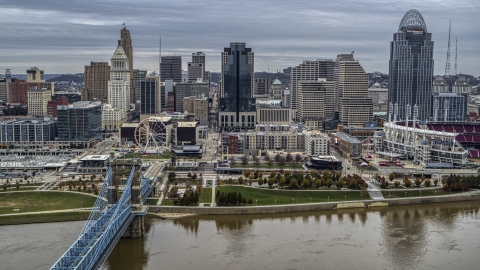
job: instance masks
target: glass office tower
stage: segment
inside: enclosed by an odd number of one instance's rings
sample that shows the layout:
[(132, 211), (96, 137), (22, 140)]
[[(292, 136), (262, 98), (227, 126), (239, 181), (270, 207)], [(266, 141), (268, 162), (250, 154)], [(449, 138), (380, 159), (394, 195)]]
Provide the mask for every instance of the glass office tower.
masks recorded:
[(230, 48), (224, 48), (222, 55), (222, 80), (220, 92), (221, 96), (219, 105), (221, 121), (219, 122), (225, 126), (236, 126), (240, 127), (253, 125), (255, 121), (253, 115), (243, 113), (255, 112), (255, 98), (253, 98), (253, 87), (254, 79), (253, 75), (254, 69), (254, 65), (253, 61), (254, 55), (250, 48), (246, 48), (246, 43), (230, 43)]
[(389, 106), (393, 106), (398, 103), (398, 111), (397, 120), (405, 120), (407, 115), (406, 111), (407, 105), (413, 106), (418, 105), (418, 121), (423, 122), (431, 120), (431, 104), (433, 72), (434, 65), (433, 54), (433, 48), (434, 44), (431, 38), (432, 34), (428, 33), (426, 25), (421, 14), (416, 10), (412, 9), (405, 14), (399, 26), (397, 33), (394, 33), (390, 48), (389, 77), (389, 90), (388, 92)]

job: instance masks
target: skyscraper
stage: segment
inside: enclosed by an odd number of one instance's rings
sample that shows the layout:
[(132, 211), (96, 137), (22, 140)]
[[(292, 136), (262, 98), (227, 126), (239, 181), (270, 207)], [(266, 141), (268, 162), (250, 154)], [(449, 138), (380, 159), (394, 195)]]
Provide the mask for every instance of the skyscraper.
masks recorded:
[(302, 63), (291, 70), (291, 85), (290, 104), (290, 108), (296, 111), (299, 109), (298, 100), (298, 83), (301, 81), (316, 81), (319, 79), (325, 79), (328, 81), (334, 81), (334, 74), (335, 61), (327, 59), (319, 59), (314, 61), (306, 60)]
[(110, 79), (110, 67), (107, 62), (91, 62), (91, 66), (84, 66), (84, 88), (82, 91), (82, 101), (103, 101), (108, 99), (108, 82)]
[(165, 80), (169, 80), (170, 79), (174, 81), (172, 82), (181, 82), (182, 80), (182, 61), (181, 56), (162, 56), (161, 59), (160, 70), (160, 74), (161, 82), (165, 82)]
[(361, 126), (365, 123), (372, 121), (373, 117), (373, 104), (371, 98), (368, 98), (368, 76), (358, 61), (354, 60), (353, 53), (351, 54), (342, 54), (338, 55), (335, 64), (334, 74), (336, 90), (335, 91), (335, 109), (338, 113), (339, 119), (345, 126)]
[(256, 101), (253, 97), (254, 81), (254, 54), (250, 48), (246, 48), (246, 43), (235, 42), (230, 44), (230, 48), (224, 48), (224, 52), (222, 52), (221, 65), (220, 103), (219, 104), (219, 124), (222, 129), (245, 129), (254, 127), (255, 123), (256, 110), (255, 105)]
[(130, 102), (135, 104), (136, 100), (136, 92), (134, 83), (133, 78), (134, 78), (133, 67), (133, 51), (132, 42), (129, 30), (127, 30), (125, 25), (124, 23), (124, 27), (121, 30), (120, 34), (122, 47), (128, 59), (128, 65), (130, 73)]
[(161, 110), (160, 86), (159, 77), (146, 77), (145, 80), (140, 83), (141, 100), (140, 105), (140, 113), (143, 115), (153, 115), (160, 114)]
[(407, 108), (418, 106), (418, 120), (423, 122), (431, 119), (431, 104), (433, 72), (434, 67), (433, 52), (434, 43), (431, 39), (432, 34), (428, 33), (426, 25), (422, 16), (417, 10), (412, 9), (405, 14), (400, 23), (398, 30), (394, 35), (390, 47), (389, 76), (389, 90), (388, 92), (389, 106), (398, 108), (397, 120), (405, 120), (407, 115), (415, 116), (413, 112), (406, 112)]
[(192, 53), (192, 61), (188, 63), (188, 81), (191, 82), (196, 82), (198, 78), (203, 80), (201, 81), (206, 81), (205, 74), (205, 54), (202, 52), (195, 52), (197, 53)]
[(130, 108), (130, 82), (131, 84), (130, 76), (129, 61), (124, 51), (119, 39), (118, 45), (111, 59), (111, 63), (110, 80), (108, 83), (108, 103), (112, 105), (113, 107), (122, 109), (124, 112), (128, 112)]

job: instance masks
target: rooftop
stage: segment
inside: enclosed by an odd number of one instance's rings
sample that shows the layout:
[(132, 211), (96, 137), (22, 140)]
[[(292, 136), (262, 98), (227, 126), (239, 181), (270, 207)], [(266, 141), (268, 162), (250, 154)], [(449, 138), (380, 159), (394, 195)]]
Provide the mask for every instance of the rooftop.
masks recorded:
[(337, 137), (350, 143), (360, 143), (360, 141), (358, 139), (347, 134), (342, 132), (332, 133)]
[(109, 157), (109, 155), (88, 155), (79, 160), (82, 161), (104, 161), (108, 159)]

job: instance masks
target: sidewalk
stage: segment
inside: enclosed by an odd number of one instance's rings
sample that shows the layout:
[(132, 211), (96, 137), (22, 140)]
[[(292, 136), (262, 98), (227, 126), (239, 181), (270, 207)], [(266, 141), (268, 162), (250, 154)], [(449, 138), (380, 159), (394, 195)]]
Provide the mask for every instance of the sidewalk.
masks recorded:
[(371, 199), (376, 200), (384, 200), (383, 193), (382, 195), (381, 189), (374, 184), (369, 182), (367, 182), (368, 186), (367, 190), (371, 198)]

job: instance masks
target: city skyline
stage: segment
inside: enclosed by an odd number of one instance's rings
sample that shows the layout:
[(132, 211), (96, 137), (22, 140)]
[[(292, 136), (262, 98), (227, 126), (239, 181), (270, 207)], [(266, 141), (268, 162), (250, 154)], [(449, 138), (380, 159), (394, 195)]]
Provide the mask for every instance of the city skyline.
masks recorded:
[[(288, 2), (269, 1), (253, 2), (238, 6), (231, 12), (231, 2), (214, 3), (204, 2), (200, 4), (177, 1), (159, 3), (145, 0), (132, 6), (125, 1), (107, 1), (85, 5), (73, 5), (61, 2), (47, 1), (40, 3), (29, 1), (4, 3), (0, 15), (0, 31), (2, 38), (0, 70), (10, 68), (14, 74), (24, 73), (29, 67), (37, 66), (49, 73), (79, 73), (91, 62), (108, 61), (118, 39), (118, 32), (125, 22), (131, 33), (135, 68), (158, 71), (159, 36), (162, 35), (162, 55), (179, 55), (188, 60), (193, 52), (201, 51), (206, 53), (206, 70), (219, 72), (222, 47), (231, 42), (246, 42), (255, 52), (256, 71), (274, 71), (299, 64), (304, 60), (314, 60), (318, 58), (334, 59), (337, 54), (355, 52), (355, 58), (361, 62), (367, 72), (377, 71), (388, 73), (389, 43), (404, 13), (413, 8), (421, 12), (436, 43), (434, 52), (435, 74), (444, 75), (449, 20), (452, 19), (452, 38), (458, 38), (458, 72), (479, 76), (476, 64), (480, 60), (479, 51), (480, 35), (475, 27), (476, 21), (475, 13), (480, 4), (469, 0), (450, 4), (433, 1), (385, 5), (381, 2), (354, 3), (338, 1), (334, 3)], [(187, 61), (183, 61), (182, 69), (187, 70)]]

